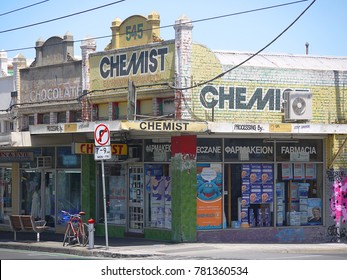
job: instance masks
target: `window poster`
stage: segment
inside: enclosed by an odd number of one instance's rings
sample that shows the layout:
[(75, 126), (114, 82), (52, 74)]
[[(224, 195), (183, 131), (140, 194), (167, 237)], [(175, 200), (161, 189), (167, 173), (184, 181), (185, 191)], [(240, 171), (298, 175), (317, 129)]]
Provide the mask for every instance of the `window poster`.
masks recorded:
[(308, 179), (316, 179), (316, 164), (314, 163), (306, 163), (306, 167), (305, 178)]
[(151, 181), (151, 226), (154, 227), (164, 227), (165, 223), (165, 202), (164, 198), (165, 188), (166, 181), (164, 176), (152, 176)]
[(197, 164), (197, 229), (218, 229), (222, 228), (223, 224), (222, 195), (222, 168), (221, 164), (215, 164), (208, 163), (204, 164)]
[(123, 176), (110, 176), (109, 179), (110, 190), (109, 197), (109, 207), (108, 220), (118, 224), (125, 224), (126, 204), (126, 190), (125, 177)]
[[(241, 227), (258, 226), (262, 226), (267, 225), (272, 222), (268, 219), (263, 219), (262, 213), (258, 211), (254, 211), (254, 209), (265, 209), (267, 204), (273, 203), (274, 195), (274, 184), (273, 180), (274, 176), (273, 165), (271, 164), (243, 164), (241, 171), (241, 191), (242, 197), (238, 199), (240, 199), (240, 203), (241, 205), (239, 218), (241, 223)], [(255, 223), (257, 219), (259, 223)]]
[(292, 164), (290, 163), (282, 163), (282, 180), (291, 180), (293, 179), (293, 175)]
[(294, 179), (297, 180), (301, 180), (305, 178), (305, 176), (304, 171), (305, 173), (304, 164), (302, 163), (294, 163)]
[(158, 164), (145, 164), (145, 186), (148, 197), (149, 204), (151, 216), (150, 223), (150, 227), (165, 228), (171, 228), (171, 223), (172, 219), (171, 210), (172, 205), (171, 204), (172, 199), (171, 192), (171, 176), (163, 176), (163, 166)]
[(308, 205), (308, 224), (314, 225), (318, 225), (322, 224), (322, 199), (320, 198), (309, 198), (307, 199)]

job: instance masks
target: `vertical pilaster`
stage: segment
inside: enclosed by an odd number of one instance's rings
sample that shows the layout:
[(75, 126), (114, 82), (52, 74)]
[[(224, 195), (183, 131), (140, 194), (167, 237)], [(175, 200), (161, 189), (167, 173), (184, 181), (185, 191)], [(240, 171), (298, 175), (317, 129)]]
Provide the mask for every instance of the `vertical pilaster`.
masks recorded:
[[(19, 54), (13, 58), (13, 63), (12, 61), (13, 67), (13, 80), (14, 84), (13, 86), (13, 90), (17, 92), (12, 98), (12, 104), (19, 104), (21, 103), (20, 84), (20, 69), (27, 67), (27, 63), (26, 59), (23, 55)], [(23, 118), (18, 117), (17, 115), (18, 107), (17, 108), (16, 106), (12, 108), (14, 116), (16, 116), (14, 123), (14, 127), (13, 129), (14, 131), (18, 131), (22, 129), (23, 125), (24, 124), (20, 124), (20, 122), (23, 122)]]
[(178, 242), (183, 242), (196, 241), (196, 136), (178, 136), (171, 138), (172, 155), (171, 159), (172, 177), (172, 240)]
[[(96, 51), (96, 44), (95, 40), (91, 39), (86, 39), (82, 42), (81, 46), (82, 58), (82, 90), (83, 94), (87, 92), (90, 88), (90, 81), (89, 76), (90, 72), (89, 61), (89, 54)], [(91, 105), (90, 105), (86, 96), (82, 96), (82, 120), (83, 122), (87, 121), (91, 121)]]
[(192, 89), (184, 89), (191, 86), (191, 75), (192, 67), (191, 63), (192, 51), (192, 32), (193, 26), (191, 20), (185, 16), (181, 16), (175, 23), (174, 30), (175, 28), (175, 62), (176, 86), (177, 90), (175, 95), (176, 119), (191, 119), (192, 117), (191, 113), (192, 107)]

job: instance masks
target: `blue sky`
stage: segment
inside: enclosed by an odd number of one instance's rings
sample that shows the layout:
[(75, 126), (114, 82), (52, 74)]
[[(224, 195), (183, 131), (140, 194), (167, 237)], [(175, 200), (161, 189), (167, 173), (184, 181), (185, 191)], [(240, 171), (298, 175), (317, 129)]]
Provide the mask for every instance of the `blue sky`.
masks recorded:
[[(8, 50), (8, 57), (13, 57), (19, 53), (23, 54), (27, 58), (34, 58), (35, 54), (34, 45), (39, 38), (46, 40), (53, 36), (63, 36), (68, 32), (72, 34), (75, 40), (81, 40), (87, 37), (111, 36), (110, 28), (112, 21), (116, 18), (123, 20), (132, 15), (139, 14), (145, 16), (156, 10), (160, 15), (162, 27), (172, 25), (181, 16), (186, 14), (193, 22), (193, 41), (203, 44), (213, 50), (226, 50), (256, 52), (269, 43), (299, 16), (313, 1), (277, 0), (180, 0), (171, 1), (159, 0), (126, 0), (100, 9), (59, 20), (26, 28), (21, 27), (77, 13), (100, 6), (115, 2), (111, 0), (51, 0), (47, 1), (37, 0), (15, 0), (2, 2), (0, 10), (0, 50)], [(347, 56), (347, 0), (316, 0), (307, 12), (286, 32), (264, 52), (273, 53), (305, 54), (305, 43), (309, 42), (309, 54), (317, 56)], [(205, 19), (263, 8), (293, 2), (298, 3), (280, 7), (210, 20)], [(174, 30), (172, 26), (161, 29), (161, 37), (166, 40), (174, 39)], [(109, 42), (111, 37), (97, 40), (97, 51), (102, 51)], [(80, 42), (75, 42), (75, 55), (80, 56)], [(41, 3), (6, 15), (5, 13), (37, 3)], [(11, 29), (18, 29), (13, 31), (7, 31)], [(14, 49), (30, 48), (23, 50)]]

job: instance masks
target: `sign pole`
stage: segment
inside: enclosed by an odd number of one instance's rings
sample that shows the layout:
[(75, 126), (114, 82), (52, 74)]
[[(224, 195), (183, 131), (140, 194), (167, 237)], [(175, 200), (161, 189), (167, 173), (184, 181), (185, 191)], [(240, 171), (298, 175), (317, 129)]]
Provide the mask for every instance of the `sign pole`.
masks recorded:
[(110, 249), (109, 248), (108, 243), (108, 229), (107, 224), (108, 226), (107, 215), (106, 198), (105, 181), (104, 163), (104, 160), (101, 160), (102, 170), (102, 177), (103, 193), (104, 211), (104, 216), (105, 232), (106, 246), (106, 250)]
[(102, 172), (103, 199), (104, 207), (104, 218), (105, 232), (106, 246), (106, 250), (110, 249), (109, 248), (108, 243), (108, 227), (106, 199), (105, 175), (104, 164), (104, 159), (110, 159), (112, 155), (111, 156), (110, 137), (110, 129), (108, 125), (106, 124), (97, 124), (95, 127), (94, 132), (95, 146), (95, 160), (101, 160)]

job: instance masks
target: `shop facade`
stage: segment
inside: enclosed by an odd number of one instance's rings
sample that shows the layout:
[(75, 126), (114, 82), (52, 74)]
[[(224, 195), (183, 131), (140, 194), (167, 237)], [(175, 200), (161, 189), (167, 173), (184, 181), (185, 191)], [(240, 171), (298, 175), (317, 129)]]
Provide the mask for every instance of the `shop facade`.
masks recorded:
[(73, 154), (71, 138), (66, 135), (56, 135), (52, 137), (52, 133), (61, 131), (59, 124), (65, 124), (66, 132), (69, 128), (69, 123), (81, 121), (82, 107), (77, 98), (82, 95), (82, 71), (81, 60), (74, 59), (73, 42), (73, 35), (67, 34), (63, 37), (54, 36), (45, 41), (36, 41), (36, 58), (30, 65), (26, 65), (24, 57), (19, 56), (12, 62), (16, 65), (13, 77), (16, 88), (11, 93), (11, 105), (8, 109), (9, 113), (13, 115), (13, 127), (9, 134), (9, 144), (1, 148), (1, 163), (6, 162), (8, 166), (1, 171), (1, 182), (5, 189), (4, 196), (4, 204), (7, 211), (1, 221), (1, 228), (6, 229), (9, 225), (9, 214), (20, 214), (33, 215), (36, 220), (45, 220), (52, 231), (62, 231), (67, 218), (61, 214), (61, 210), (66, 210), (72, 213), (80, 211), (82, 204), (82, 195), (81, 156)]
[[(138, 159), (143, 187), (139, 192), (142, 208), (133, 216), (141, 220), (139, 232), (146, 237), (183, 241), (272, 242), (315, 242), (324, 240), (326, 236), (326, 226), (335, 222), (329, 202), (334, 199), (331, 188), (334, 183), (327, 174), (336, 171), (343, 175), (345, 152), (344, 142), (346, 130), (344, 106), (346, 100), (341, 98), (346, 78), (345, 58), (333, 58), (285, 55), (260, 55), (229, 73), (229, 69), (248, 58), (251, 54), (231, 52), (215, 52), (202, 45), (191, 43), (192, 27), (186, 17), (177, 20), (175, 41), (164, 41), (151, 45), (135, 46), (91, 55), (91, 98), (97, 103), (109, 98), (108, 91), (119, 98), (120, 89), (110, 90), (113, 85), (125, 85), (124, 77), (136, 82), (137, 104), (140, 108), (132, 112), (141, 112), (146, 101), (143, 92), (144, 81), (152, 82), (153, 89), (146, 91), (147, 97), (156, 94), (156, 99), (151, 99), (152, 109), (157, 105), (158, 97), (174, 96), (175, 106), (175, 120), (148, 122), (140, 118), (134, 121), (129, 119), (121, 124), (121, 131), (127, 132), (127, 141), (142, 139), (142, 157)], [(158, 190), (156, 185), (164, 175), (163, 181), (171, 180), (171, 206), (163, 201), (153, 204), (153, 192)], [(171, 158), (167, 159), (164, 152), (153, 157), (155, 164), (146, 159), (147, 147), (146, 138), (163, 138), (165, 149), (157, 139), (159, 151), (170, 150)], [(154, 55), (154, 65), (162, 65), (163, 72), (158, 77), (156, 67), (150, 78), (145, 75), (149, 72), (144, 60), (139, 59), (150, 53)], [(175, 86), (169, 82), (174, 78), (165, 72), (167, 61), (170, 65), (171, 57), (175, 57)], [(206, 127), (200, 130), (176, 131), (177, 126), (183, 128), (185, 124), (204, 123)], [(125, 224), (124, 235), (132, 227)], [(167, 51), (158, 51), (166, 48), (167, 44), (172, 44)], [(171, 219), (171, 227), (166, 227), (168, 219)], [(171, 218), (166, 212), (171, 208)], [(147, 188), (147, 181), (154, 183)], [(143, 65), (143, 73), (137, 65)], [(169, 173), (162, 172), (168, 166)], [(191, 143), (184, 138), (190, 136)], [(146, 175), (150, 176), (152, 180), (146, 180)], [(128, 25), (127, 19), (122, 25)]]
[(12, 168), (13, 162), (19, 162), (26, 157), (22, 154), (11, 151), (6, 151), (12, 144), (11, 132), (15, 129), (15, 122), (16, 114), (7, 107), (13, 105), (17, 96), (19, 87), (18, 83), (19, 77), (19, 69), (23, 68), (27, 66), (27, 59), (21, 55), (18, 55), (13, 58), (8, 58), (6, 52), (2, 51), (0, 53), (0, 97), (1, 101), (0, 110), (0, 225), (8, 222), (8, 217), (12, 212), (13, 194), (15, 190), (12, 179)]
[[(178, 19), (175, 26), (175, 40), (160, 39), (159, 14), (153, 13), (147, 17), (133, 16), (123, 21), (117, 20), (112, 23), (112, 41), (105, 51), (95, 52), (95, 46), (89, 41), (81, 47), (83, 51), (82, 60), (71, 59), (70, 37), (63, 38), (64, 49), (56, 50), (55, 61), (36, 65), (21, 72), (21, 100), (32, 104), (21, 108), (18, 126), (22, 136), (21, 145), (7, 150), (25, 154), (28, 158), (12, 164), (12, 213), (31, 214), (47, 220), (55, 232), (63, 232), (67, 217), (61, 215), (61, 210), (72, 212), (85, 211), (87, 216), (96, 219), (96, 235), (105, 236), (105, 220), (109, 236), (137, 236), (157, 240), (216, 242), (318, 242), (326, 239), (326, 227), (336, 222), (330, 202), (335, 199), (331, 188), (338, 182), (345, 182), (346, 140), (347, 131), (344, 93), (347, 77), (346, 58), (328, 58), (322, 57), (261, 54), (231, 72), (227, 71), (247, 58), (252, 54), (232, 52), (215, 52), (204, 46), (192, 42), (192, 24), (186, 16)], [(109, 126), (112, 158), (104, 161), (104, 171), (100, 161), (95, 159), (94, 127), (100, 124)], [(37, 46), (38, 57), (44, 57), (45, 44), (41, 41)], [(52, 72), (59, 73), (58, 85), (52, 86)], [(51, 98), (50, 106), (43, 106), (38, 98)], [(104, 208), (103, 178), (105, 178), (106, 214)], [(331, 177), (331, 173), (340, 175)]]

